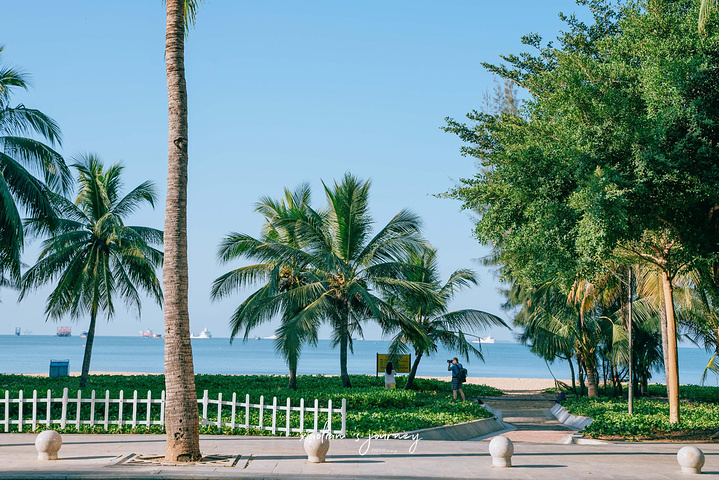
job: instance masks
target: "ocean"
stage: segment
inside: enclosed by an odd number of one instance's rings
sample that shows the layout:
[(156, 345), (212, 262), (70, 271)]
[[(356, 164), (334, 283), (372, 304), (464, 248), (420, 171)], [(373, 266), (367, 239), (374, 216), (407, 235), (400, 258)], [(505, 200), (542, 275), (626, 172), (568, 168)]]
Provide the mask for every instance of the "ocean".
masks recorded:
[[(287, 374), (287, 369), (283, 360), (274, 353), (274, 340), (267, 339), (230, 342), (228, 338), (192, 339), (195, 372), (202, 374)], [(17, 374), (48, 373), (50, 360), (69, 360), (70, 372), (77, 372), (81, 370), (85, 339), (76, 336), (66, 337), (35, 335), (1, 335), (0, 340), (0, 373)], [(566, 361), (556, 362), (547, 366), (543, 360), (533, 354), (522, 344), (501, 343), (481, 344), (484, 362), (472, 357), (469, 362), (461, 360), (471, 377), (548, 378), (570, 379), (570, 372)], [(164, 365), (164, 341), (160, 339), (122, 336), (97, 336), (93, 348), (91, 371), (118, 372), (162, 373)], [(339, 375), (339, 349), (332, 348), (330, 340), (320, 340), (316, 348), (305, 347), (299, 362), (298, 374)], [(376, 353), (386, 353), (390, 342), (374, 340), (359, 340), (354, 342), (354, 353), (349, 356), (348, 367), (350, 374), (375, 374)], [(701, 349), (690, 347), (679, 347), (680, 379), (681, 384), (699, 384), (702, 372), (711, 355)], [(459, 355), (441, 348), (431, 357), (422, 359), (418, 371), (419, 376), (444, 376), (448, 375), (446, 360)], [(718, 377), (710, 374), (707, 385), (719, 385)], [(663, 373), (657, 371), (653, 381), (663, 382)]]

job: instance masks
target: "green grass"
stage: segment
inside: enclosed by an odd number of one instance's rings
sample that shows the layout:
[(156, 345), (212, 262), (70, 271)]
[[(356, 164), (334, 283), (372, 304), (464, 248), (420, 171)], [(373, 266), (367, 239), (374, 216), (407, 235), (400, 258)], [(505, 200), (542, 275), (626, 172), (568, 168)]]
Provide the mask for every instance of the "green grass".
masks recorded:
[[(673, 424), (669, 423), (669, 405), (665, 398), (637, 398), (634, 402), (634, 415), (627, 414), (627, 399), (600, 397), (596, 398), (580, 397), (571, 398), (562, 403), (570, 413), (592, 418), (594, 422), (585, 428), (584, 434), (590, 437), (622, 437), (630, 440), (637, 439), (654, 439), (691, 437), (692, 433), (715, 429), (719, 429), (719, 388), (688, 385), (680, 387), (681, 404), (680, 409), (680, 422)], [(666, 388), (662, 385), (651, 385), (649, 391), (650, 395), (659, 396), (666, 395)]]
[[(298, 391), (286, 389), (287, 376), (246, 376), (196, 375), (198, 397), (202, 397), (204, 390), (208, 390), (209, 398), (215, 399), (221, 391), (224, 400), (230, 400), (233, 392), (237, 392), (237, 400), (242, 402), (248, 393), (252, 403), (258, 403), (262, 394), (266, 405), (276, 396), (279, 405), (285, 405), (288, 397), (292, 399), (293, 406), (298, 406), (302, 397), (308, 405), (318, 398), (321, 408), (331, 399), (335, 408), (339, 408), (343, 397), (347, 402), (347, 435), (351, 437), (373, 434), (393, 433), (456, 423), (490, 417), (489, 412), (472, 402), (452, 402), (449, 382), (425, 379), (415, 379), (417, 390), (403, 391), (404, 377), (398, 377), (397, 390), (385, 390), (382, 377), (351, 375), (353, 389), (342, 388), (339, 377), (309, 376), (298, 376)], [(96, 398), (104, 398), (107, 389), (111, 398), (117, 398), (122, 390), (125, 398), (132, 398), (135, 389), (139, 398), (146, 398), (148, 390), (153, 391), (153, 398), (159, 398), (160, 391), (164, 389), (164, 375), (123, 376), (114, 375), (90, 376), (87, 391), (81, 395), (88, 399), (90, 390), (96, 390)], [(32, 390), (38, 390), (38, 397), (45, 397), (49, 388), (54, 398), (62, 397), (63, 388), (69, 388), (69, 399), (76, 398), (79, 379), (75, 377), (53, 378), (12, 375), (0, 375), (0, 398), (4, 398), (6, 389), (16, 399), (19, 390), (23, 390), (26, 398), (32, 396)], [(463, 388), (467, 397), (502, 395), (501, 391), (490, 387), (465, 384)], [(271, 435), (268, 431), (223, 428), (220, 433), (214, 426), (204, 426), (201, 433), (246, 434)], [(131, 431), (137, 433), (162, 433), (162, 426), (138, 427)], [(104, 433), (104, 427), (81, 426), (79, 432)], [(208, 421), (217, 420), (216, 406), (211, 405), (208, 411)], [(290, 418), (292, 427), (299, 427), (299, 415), (295, 411)], [(284, 426), (286, 421), (283, 411), (277, 414), (277, 426)], [(68, 403), (68, 418), (75, 418), (76, 412), (75, 405)], [(119, 414), (117, 405), (112, 404), (110, 418), (117, 419)], [(313, 417), (308, 414), (305, 419), (305, 428), (313, 428)], [(244, 423), (244, 410), (236, 412), (236, 423)], [(152, 419), (159, 419), (159, 406), (150, 411)], [(228, 422), (230, 415), (229, 407), (223, 407), (223, 419)], [(130, 418), (131, 408), (126, 405), (123, 414), (123, 420)], [(251, 413), (251, 423), (256, 423), (259, 414), (256, 408)], [(83, 405), (82, 418), (89, 418), (89, 405)], [(146, 406), (139, 406), (138, 418), (145, 418)], [(52, 405), (57, 412), (52, 418), (59, 418), (60, 403)], [(75, 426), (68, 423), (65, 432), (76, 432)], [(24, 418), (31, 418), (26, 403)], [(270, 418), (266, 410), (264, 424), (268, 425)], [(109, 433), (118, 432), (117, 426), (111, 426)], [(0, 405), (0, 415), (4, 416), (4, 406)], [(325, 414), (320, 419), (320, 425), (327, 419)], [(340, 422), (336, 415), (332, 422)], [(122, 431), (129, 432), (127, 425)]]

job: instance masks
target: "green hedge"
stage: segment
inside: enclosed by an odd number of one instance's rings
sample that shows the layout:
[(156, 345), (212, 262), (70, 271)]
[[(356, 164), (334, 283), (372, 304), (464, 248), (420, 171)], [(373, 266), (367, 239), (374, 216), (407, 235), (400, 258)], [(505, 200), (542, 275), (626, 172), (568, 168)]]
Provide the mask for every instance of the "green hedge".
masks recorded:
[[(625, 399), (590, 398), (581, 397), (570, 399), (563, 403), (570, 413), (592, 418), (593, 422), (584, 429), (584, 434), (592, 438), (617, 436), (629, 439), (659, 439), (672, 437), (681, 434), (689, 434), (693, 431), (719, 428), (719, 404), (693, 401), (681, 401), (680, 422), (672, 424), (669, 421), (669, 406), (667, 401), (662, 399), (640, 398), (634, 400), (634, 415), (627, 414), (628, 405)], [(711, 397), (712, 393), (694, 391), (690, 389), (688, 393), (702, 397)]]

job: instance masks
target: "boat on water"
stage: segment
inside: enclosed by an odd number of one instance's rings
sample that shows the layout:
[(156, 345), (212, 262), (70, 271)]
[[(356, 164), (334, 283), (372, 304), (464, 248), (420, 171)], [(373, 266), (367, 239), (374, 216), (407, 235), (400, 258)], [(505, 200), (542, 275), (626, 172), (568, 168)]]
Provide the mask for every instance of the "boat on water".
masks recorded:
[(80, 338), (86, 338), (88, 337), (88, 333), (87, 331), (83, 331), (82, 333), (81, 331)]
[(16, 327), (15, 330), (15, 334), (16, 336), (20, 336), (21, 334), (21, 327)]
[(262, 338), (258, 336), (256, 336), (252, 339), (257, 340), (261, 340)]
[(191, 338), (203, 338), (207, 339), (212, 338), (212, 333), (206, 328), (205, 328), (198, 334), (191, 334)]
[(485, 337), (480, 337), (471, 341), (474, 343), (482, 343), (491, 344), (495, 343), (495, 337), (494, 337), (490, 335)]
[(273, 335), (265, 337), (261, 337), (264, 339), (268, 339), (272, 340), (280, 338), (278, 336), (273, 334)]
[(152, 329), (148, 329), (144, 331), (140, 331), (139, 335), (140, 337), (149, 338), (161, 338), (162, 334), (154, 333)]
[(56, 335), (59, 337), (70, 337), (71, 335), (71, 326), (62, 326), (57, 328)]

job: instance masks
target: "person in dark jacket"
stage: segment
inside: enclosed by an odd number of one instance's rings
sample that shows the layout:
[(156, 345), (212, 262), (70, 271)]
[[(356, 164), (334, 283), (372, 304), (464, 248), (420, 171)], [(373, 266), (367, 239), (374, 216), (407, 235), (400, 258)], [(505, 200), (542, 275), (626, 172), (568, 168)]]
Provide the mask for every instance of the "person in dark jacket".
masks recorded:
[(462, 365), (458, 362), (458, 358), (454, 357), (451, 361), (448, 361), (448, 371), (452, 371), (452, 377), (451, 386), (453, 394), (453, 399), (456, 400), (457, 398), (457, 392), (459, 392), (463, 401), (466, 401), (465, 397), (460, 380), (459, 379), (459, 375)]

